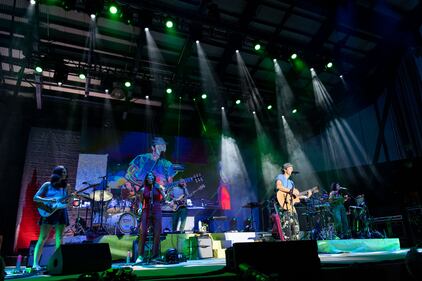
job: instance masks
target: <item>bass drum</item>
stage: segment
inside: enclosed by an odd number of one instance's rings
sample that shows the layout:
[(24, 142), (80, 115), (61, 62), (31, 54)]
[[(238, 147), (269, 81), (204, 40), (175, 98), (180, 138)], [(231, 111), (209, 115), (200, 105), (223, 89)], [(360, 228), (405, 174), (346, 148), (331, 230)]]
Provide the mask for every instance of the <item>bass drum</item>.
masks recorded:
[(137, 221), (136, 217), (133, 213), (127, 212), (123, 213), (115, 214), (109, 214), (106, 221), (106, 227), (107, 231), (110, 235), (123, 234), (130, 234), (136, 232), (138, 224)]

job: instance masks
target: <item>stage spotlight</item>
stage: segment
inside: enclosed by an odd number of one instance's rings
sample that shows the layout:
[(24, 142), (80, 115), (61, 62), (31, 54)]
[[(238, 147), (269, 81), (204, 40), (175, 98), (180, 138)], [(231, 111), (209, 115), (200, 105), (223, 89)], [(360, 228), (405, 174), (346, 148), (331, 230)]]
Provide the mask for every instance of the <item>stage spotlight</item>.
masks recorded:
[(38, 74), (43, 72), (43, 68), (41, 66), (37, 65), (36, 67), (35, 65), (35, 72), (39, 73)]
[(277, 61), (277, 59), (273, 59), (273, 62), (276, 63)]
[(238, 105), (241, 103), (241, 100), (238, 99), (238, 101), (237, 99), (235, 103)]
[(293, 109), (292, 112), (293, 114), (297, 113), (297, 109)]
[(37, 4), (36, 3), (36, 1), (34, 0), (30, 0), (30, 4), (33, 5)]
[(131, 87), (131, 82), (129, 81), (125, 81), (124, 86), (125, 84), (126, 89), (127, 88)]
[(146, 94), (145, 99), (149, 99), (149, 96), (147, 95)]
[(207, 95), (206, 94), (202, 94), (201, 97), (202, 99), (206, 99), (207, 97)]
[(256, 112), (255, 111), (252, 112), (255, 116)]
[(258, 42), (257, 45), (256, 43), (254, 47), (255, 51), (259, 51), (261, 48), (261, 46)]
[(200, 43), (199, 40), (196, 40), (196, 43), (199, 44)]
[(169, 264), (174, 264), (179, 263), (179, 254), (176, 248), (170, 248), (166, 251), (165, 256), (165, 262)]
[(239, 50), (236, 50), (236, 53), (239, 53)]
[(165, 25), (168, 29), (170, 29), (174, 27), (174, 25), (173, 21), (169, 19), (170, 20), (166, 20)]
[(109, 10), (110, 14), (115, 15), (118, 13), (118, 9), (116, 5), (111, 5), (109, 8)]
[(149, 28), (147, 27), (144, 28), (145, 31), (149, 31)]
[(83, 73), (79, 73), (78, 77), (82, 80), (85, 80), (86, 79), (86, 75)]
[(343, 75), (338, 76), (342, 79), (343, 79)]
[(295, 53), (293, 53), (290, 58), (292, 59), (296, 59), (297, 58), (297, 54)]
[(269, 110), (271, 110), (272, 109), (272, 105), (268, 105), (267, 108)]
[(166, 91), (167, 94), (171, 94), (173, 92), (172, 88), (167, 88)]
[(224, 110), (224, 107), (222, 105), (221, 110)]
[(327, 68), (332, 68), (333, 67), (333, 63), (332, 62), (328, 62), (326, 65)]

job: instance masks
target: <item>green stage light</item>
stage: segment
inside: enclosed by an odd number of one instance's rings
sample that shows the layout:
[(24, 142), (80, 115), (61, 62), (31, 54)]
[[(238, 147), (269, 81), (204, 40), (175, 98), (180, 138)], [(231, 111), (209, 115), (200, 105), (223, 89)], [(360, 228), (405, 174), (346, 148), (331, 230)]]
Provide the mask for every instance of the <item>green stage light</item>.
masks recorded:
[(167, 20), (165, 24), (167, 28), (173, 28), (174, 26), (174, 25), (173, 21), (169, 20)]
[(117, 6), (113, 5), (112, 4), (109, 8), (109, 12), (113, 15), (117, 14), (118, 10)]
[(171, 88), (167, 88), (166, 91), (167, 94), (171, 94), (172, 93), (172, 89)]
[(207, 95), (206, 94), (202, 94), (201, 97), (202, 99), (206, 99), (207, 97)]
[(254, 47), (255, 50), (258, 51), (261, 49), (261, 45), (260, 44), (256, 44)]
[(237, 99), (235, 103), (238, 105), (242, 102), (238, 99), (238, 101)]
[(131, 88), (131, 82), (127, 81), (124, 83), (125, 87), (129, 88), (130, 86)]
[(297, 55), (298, 54), (294, 53), (291, 55), (291, 59), (296, 59), (297, 57)]
[(85, 80), (86, 79), (86, 75), (84, 73), (80, 73), (79, 76), (79, 77), (81, 80)]
[(268, 105), (267, 108), (269, 110), (271, 110), (272, 109), (272, 105)]
[(331, 68), (333, 65), (333, 63), (332, 62), (328, 62), (326, 65), (327, 68)]
[(293, 109), (292, 112), (293, 114), (297, 113), (297, 109)]
[(41, 66), (37, 66), (36, 65), (35, 70), (37, 73), (42, 73), (43, 71), (42, 67)]

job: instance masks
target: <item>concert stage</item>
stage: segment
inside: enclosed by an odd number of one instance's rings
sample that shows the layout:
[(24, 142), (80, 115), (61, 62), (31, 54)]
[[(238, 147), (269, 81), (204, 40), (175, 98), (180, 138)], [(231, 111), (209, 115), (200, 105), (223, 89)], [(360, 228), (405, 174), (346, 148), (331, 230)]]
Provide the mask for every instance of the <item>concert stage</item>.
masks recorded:
[[(317, 241), (320, 264), (320, 272), (307, 272), (317, 280), (339, 280), (338, 275), (342, 276), (341, 280), (356, 280), (364, 275), (369, 276), (375, 274), (382, 277), (382, 280), (412, 280), (406, 267), (406, 259), (409, 249), (400, 249), (399, 239), (353, 239), (351, 240), (333, 240)], [(168, 263), (135, 265), (131, 263), (127, 264), (121, 261), (113, 260), (112, 269), (101, 273), (105, 280), (117, 272), (121, 274), (134, 275), (137, 280), (179, 279), (190, 280), (198, 279), (219, 280), (243, 280), (253, 274), (251, 270), (233, 271), (229, 262), (224, 258), (213, 257), (200, 259), (196, 253), (193, 259), (173, 264)], [(55, 276), (45, 275), (13, 274), (14, 267), (8, 267), (6, 279), (33, 280), (94, 280), (96, 279), (79, 279), (81, 274)], [(286, 256), (278, 256), (274, 253), (268, 253), (268, 260), (272, 263), (281, 263), (281, 259), (293, 259), (304, 268), (308, 268), (307, 263), (301, 260), (301, 256), (291, 253)], [(243, 239), (254, 234), (250, 233), (232, 234), (227, 237)], [(110, 245), (116, 245), (113, 240), (116, 237), (102, 237), (99, 241), (112, 240)], [(166, 238), (174, 240), (183, 234), (173, 234)], [(283, 242), (257, 242), (248, 244), (264, 243), (274, 243), (278, 246), (283, 245)], [(277, 273), (269, 273), (268, 276), (276, 279)], [(254, 256), (254, 249), (250, 249), (250, 255)], [(267, 262), (260, 260), (256, 260), (257, 264)], [(419, 255), (422, 255), (422, 249), (418, 249)], [(214, 250), (214, 255), (219, 252)], [(130, 240), (131, 237), (124, 237)], [(115, 252), (114, 259), (117, 257)], [(222, 237), (223, 233), (218, 235)]]

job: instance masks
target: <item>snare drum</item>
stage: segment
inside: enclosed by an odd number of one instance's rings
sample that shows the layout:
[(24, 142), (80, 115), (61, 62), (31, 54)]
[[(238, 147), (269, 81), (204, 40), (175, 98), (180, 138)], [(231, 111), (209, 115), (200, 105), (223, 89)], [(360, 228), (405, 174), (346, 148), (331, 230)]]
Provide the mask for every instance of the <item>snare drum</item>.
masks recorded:
[(108, 203), (107, 208), (107, 213), (112, 214), (119, 214), (127, 212), (130, 212), (132, 206), (132, 202), (128, 200), (123, 200), (113, 199)]

